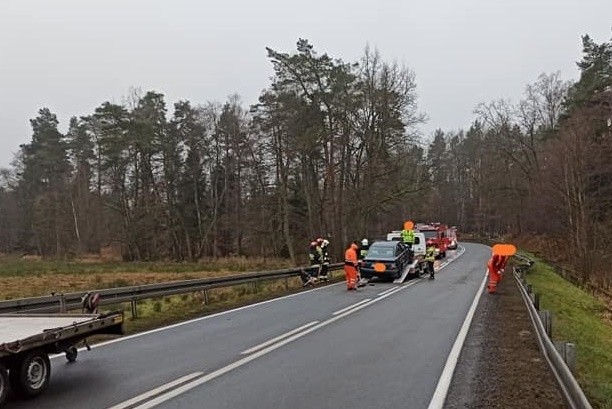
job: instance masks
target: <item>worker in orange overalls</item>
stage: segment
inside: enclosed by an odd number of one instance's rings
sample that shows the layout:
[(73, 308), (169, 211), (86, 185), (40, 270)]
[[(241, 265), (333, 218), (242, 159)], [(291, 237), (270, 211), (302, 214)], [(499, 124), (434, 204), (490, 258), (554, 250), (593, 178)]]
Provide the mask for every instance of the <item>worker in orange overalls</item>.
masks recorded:
[(344, 265), (345, 275), (347, 286), (347, 290), (357, 290), (357, 279), (358, 271), (357, 273), (358, 263), (358, 243), (352, 242), (345, 252), (345, 261)]
[[(488, 271), (489, 277), (489, 283), (487, 288), (489, 293), (495, 293), (497, 290), (497, 286), (498, 282), (502, 280), (502, 271), (505, 266), (505, 261), (507, 261), (507, 257), (494, 254), (489, 260), (487, 264)], [(506, 258), (506, 260), (503, 259)]]

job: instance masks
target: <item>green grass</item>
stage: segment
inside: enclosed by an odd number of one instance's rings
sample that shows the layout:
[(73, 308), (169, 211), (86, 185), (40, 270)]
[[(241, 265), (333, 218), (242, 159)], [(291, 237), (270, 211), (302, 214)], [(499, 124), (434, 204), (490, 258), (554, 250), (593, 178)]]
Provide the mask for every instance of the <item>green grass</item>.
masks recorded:
[(153, 272), (167, 272), (182, 273), (206, 271), (211, 272), (226, 270), (238, 272), (273, 270), (291, 267), (288, 261), (279, 259), (247, 258), (238, 257), (206, 261), (196, 263), (190, 262), (181, 263), (163, 262), (90, 262), (50, 260), (27, 260), (17, 257), (5, 256), (0, 259), (0, 277), (10, 277), (34, 275), (49, 273), (78, 274), (113, 273), (113, 272), (130, 273)]
[[(130, 303), (106, 306), (103, 310), (114, 310), (123, 309), (125, 313), (124, 331), (127, 335), (175, 323), (250, 304), (267, 300), (303, 290), (302, 283), (298, 277), (290, 278), (287, 282), (283, 279), (260, 282), (210, 290), (208, 303), (204, 304), (201, 296), (197, 296), (193, 293), (139, 301), (137, 305), (138, 313), (138, 319), (131, 319)], [(335, 282), (344, 278), (337, 274), (331, 282)], [(108, 339), (104, 336), (101, 340)]]
[(552, 311), (553, 315), (553, 340), (575, 342), (577, 349), (576, 376), (592, 405), (597, 408), (612, 408), (612, 326), (609, 315), (606, 319), (607, 309), (603, 302), (570, 283), (555, 273), (553, 268), (534, 257), (536, 262), (531, 271), (526, 274), (527, 281), (533, 286), (535, 292), (541, 295), (540, 308)]

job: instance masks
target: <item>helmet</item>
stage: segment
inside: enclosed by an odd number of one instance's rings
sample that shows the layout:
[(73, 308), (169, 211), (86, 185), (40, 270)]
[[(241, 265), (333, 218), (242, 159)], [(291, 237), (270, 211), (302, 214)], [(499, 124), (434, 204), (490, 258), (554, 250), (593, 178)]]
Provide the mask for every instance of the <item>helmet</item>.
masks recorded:
[(324, 241), (324, 239), (322, 238), (317, 238), (316, 241), (318, 245), (322, 245)]
[(321, 244), (322, 247), (325, 247), (329, 245), (329, 241), (325, 239), (324, 238)]
[(363, 246), (367, 246), (369, 242), (367, 238), (363, 238), (365, 239), (362, 239), (361, 243)]

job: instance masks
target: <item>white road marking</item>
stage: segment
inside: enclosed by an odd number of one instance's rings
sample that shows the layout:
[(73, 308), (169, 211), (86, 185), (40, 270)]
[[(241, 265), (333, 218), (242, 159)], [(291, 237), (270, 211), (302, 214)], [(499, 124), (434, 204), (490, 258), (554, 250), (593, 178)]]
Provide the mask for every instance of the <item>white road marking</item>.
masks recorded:
[[(234, 312), (259, 306), (281, 300), (301, 295), (309, 292), (321, 290), (330, 287), (339, 285), (344, 283), (340, 282), (321, 287), (284, 296), (240, 307), (233, 309), (212, 314), (201, 317), (154, 329), (107, 341), (91, 345), (91, 349), (105, 346), (159, 332), (175, 328), (224, 315)], [(63, 353), (50, 355), (50, 359), (54, 359), (66, 355)], [(87, 350), (83, 347), (77, 350), (81, 351)]]
[[(344, 284), (343, 282), (339, 282), (330, 285), (312, 289), (265, 301), (240, 307), (233, 309), (212, 314), (167, 326), (154, 329), (107, 341), (92, 345), (91, 349), (105, 346), (143, 336), (171, 329), (220, 316), (245, 309), (252, 308), (262, 305), (297, 296), (313, 291), (316, 291), (324, 289), (328, 287)], [(456, 259), (465, 252), (465, 247), (459, 246), (460, 251), (452, 260)], [(50, 356), (51, 360), (65, 355), (63, 353)], [(79, 348), (79, 351), (83, 351), (87, 348)], [(379, 296), (387, 292), (385, 292), (378, 294)]]
[(379, 296), (385, 295), (386, 294), (394, 290), (397, 287), (392, 287), (388, 289), (377, 294)]
[(204, 374), (201, 372), (194, 372), (194, 373), (187, 375), (165, 384), (158, 387), (142, 394), (113, 406), (108, 409), (124, 409), (139, 403), (145, 400), (160, 394), (167, 390), (200, 376)]
[(450, 352), (443, 370), (438, 382), (432, 398), (427, 409), (442, 409), (446, 398), (457, 362), (469, 329), (477, 306), (486, 282), (487, 275), (485, 274), (464, 321)]
[(367, 298), (355, 304), (349, 306), (340, 310), (333, 312), (332, 315), (337, 315), (341, 313), (351, 309), (357, 306), (367, 302), (371, 300), (370, 298)]
[(368, 302), (357, 306), (352, 309), (320, 323), (305, 330), (258, 351), (231, 364), (212, 372), (170, 391), (169, 391), (131, 409), (149, 409), (189, 391), (194, 388), (210, 381), (267, 354), (315, 331), (331, 324), (355, 312), (382, 300), (395, 293), (403, 290), (415, 284), (416, 280), (407, 285), (396, 288), (391, 292)]
[(295, 329), (286, 333), (280, 335), (265, 342), (244, 351), (240, 354), (246, 355), (273, 344), (282, 339), (292, 335), (320, 322), (318, 321), (313, 321), (309, 323)]

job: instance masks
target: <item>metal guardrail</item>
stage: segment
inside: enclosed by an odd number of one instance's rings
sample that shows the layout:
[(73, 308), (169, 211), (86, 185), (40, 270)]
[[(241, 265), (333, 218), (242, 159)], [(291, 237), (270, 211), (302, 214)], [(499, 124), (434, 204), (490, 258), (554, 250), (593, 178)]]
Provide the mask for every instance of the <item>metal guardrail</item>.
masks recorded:
[(552, 371), (566, 401), (570, 408), (577, 409), (593, 409), (585, 395), (569, 368), (550, 338), (551, 334), (551, 322), (549, 313), (543, 311), (546, 323), (543, 323), (538, 311), (539, 307), (539, 296), (533, 293), (533, 299), (530, 295), (530, 286), (526, 289), (523, 273), (532, 267), (533, 261), (521, 255), (514, 255), (526, 264), (523, 264), (513, 268), (513, 274), (518, 284), (523, 299), (527, 307), (533, 325), (535, 329), (539, 346), (548, 364)]
[[(195, 279), (161, 283), (96, 290), (91, 290), (100, 294), (100, 305), (106, 305), (127, 302), (133, 302), (144, 299), (175, 295), (221, 287), (225, 287), (262, 281), (294, 277), (303, 270), (310, 272), (316, 271), (317, 267), (304, 267), (264, 272), (255, 272), (215, 278)], [(74, 293), (56, 294), (45, 296), (0, 301), (0, 313), (19, 313), (23, 312), (32, 313), (62, 312), (81, 308), (81, 300), (85, 292), (72, 292)], [(329, 264), (329, 272), (342, 268), (343, 263)]]

